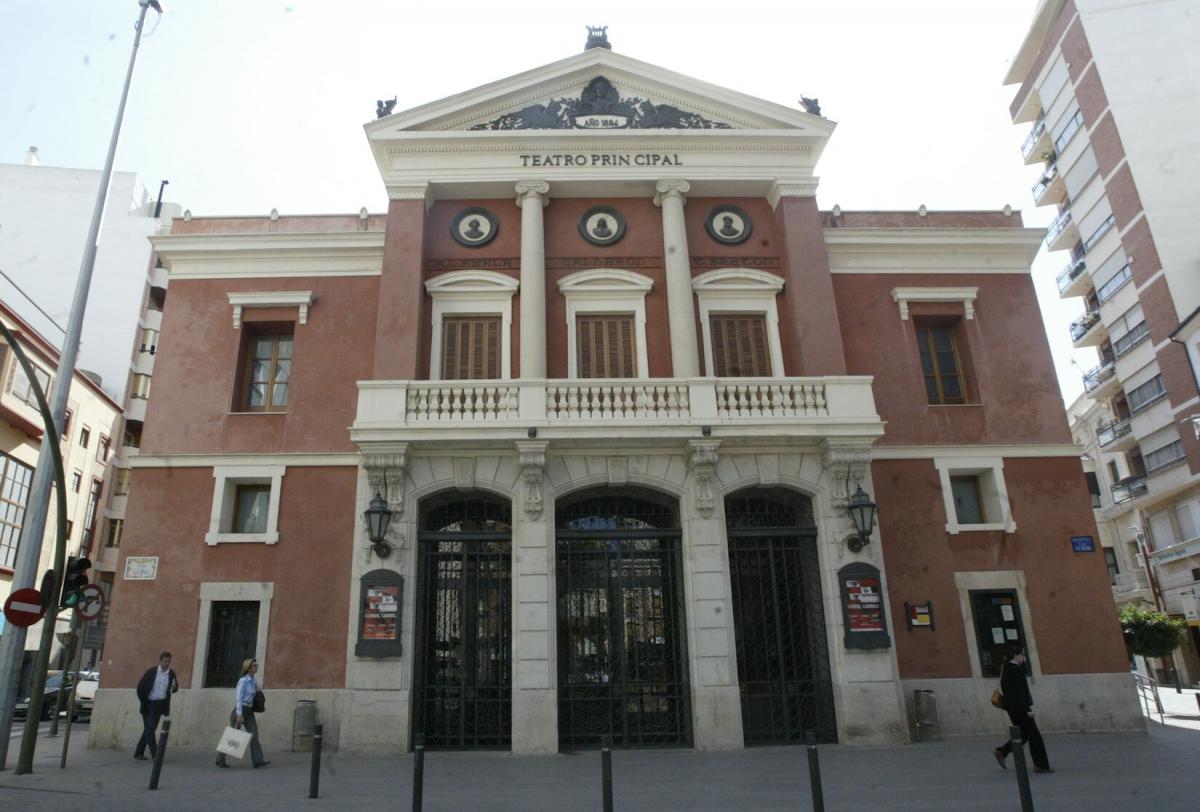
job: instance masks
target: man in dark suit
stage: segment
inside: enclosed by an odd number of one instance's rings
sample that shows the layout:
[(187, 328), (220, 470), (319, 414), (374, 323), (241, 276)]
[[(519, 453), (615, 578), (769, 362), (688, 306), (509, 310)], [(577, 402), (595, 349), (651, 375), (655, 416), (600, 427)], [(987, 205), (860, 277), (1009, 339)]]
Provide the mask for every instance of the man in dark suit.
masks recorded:
[[(1039, 773), (1055, 772), (1050, 766), (1044, 743), (1034, 717), (1033, 700), (1028, 684), (1025, 672), (1026, 655), (1022, 646), (1013, 642), (1009, 647), (1001, 676), (1001, 689), (1004, 699), (1004, 707), (1013, 725), (1019, 728), (1022, 743), (1028, 743), (1034, 767), (1033, 771)], [(1000, 768), (1007, 769), (1005, 759), (1012, 750), (1011, 739), (995, 749), (994, 754)]]
[(145, 749), (149, 747), (151, 759), (156, 755), (157, 749), (155, 738), (156, 730), (161, 717), (170, 714), (171, 695), (178, 690), (178, 683), (175, 673), (170, 667), (172, 655), (165, 651), (160, 654), (159, 664), (147, 670), (139, 681), (136, 690), (144, 725), (144, 730), (135, 750), (134, 759), (146, 760)]

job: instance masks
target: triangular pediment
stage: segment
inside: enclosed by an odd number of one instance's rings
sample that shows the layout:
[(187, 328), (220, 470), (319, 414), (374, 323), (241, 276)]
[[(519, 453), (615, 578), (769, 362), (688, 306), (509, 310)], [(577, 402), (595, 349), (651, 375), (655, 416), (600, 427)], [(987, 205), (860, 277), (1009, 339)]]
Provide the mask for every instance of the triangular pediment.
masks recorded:
[(656, 130), (703, 129), (798, 130), (814, 136), (828, 136), (835, 124), (824, 118), (679, 74), (602, 48), (594, 48), (571, 57), (452, 96), (379, 119), (366, 126), (369, 137), (405, 132), (585, 130)]

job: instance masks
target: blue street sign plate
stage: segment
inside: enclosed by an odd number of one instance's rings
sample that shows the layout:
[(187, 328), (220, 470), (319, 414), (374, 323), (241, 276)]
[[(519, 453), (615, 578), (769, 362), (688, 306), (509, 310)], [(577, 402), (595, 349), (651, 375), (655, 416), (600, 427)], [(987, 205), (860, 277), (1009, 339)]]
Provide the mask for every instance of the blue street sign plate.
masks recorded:
[(1073, 536), (1070, 540), (1073, 551), (1077, 553), (1090, 552), (1095, 552), (1095, 544), (1093, 536)]

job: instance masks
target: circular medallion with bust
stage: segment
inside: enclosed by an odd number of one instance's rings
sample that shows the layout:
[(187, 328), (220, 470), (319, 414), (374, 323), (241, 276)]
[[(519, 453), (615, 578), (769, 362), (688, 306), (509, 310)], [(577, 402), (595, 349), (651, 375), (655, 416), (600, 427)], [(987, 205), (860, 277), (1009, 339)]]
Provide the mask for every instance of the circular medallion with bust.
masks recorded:
[(488, 210), (481, 207), (470, 207), (459, 212), (454, 218), (451, 224), (451, 236), (460, 244), (467, 247), (478, 247), (488, 244), (496, 235), (499, 228), (499, 222), (495, 215)]
[(624, 236), (626, 225), (625, 218), (615, 208), (608, 206), (593, 206), (584, 212), (579, 221), (579, 230), (585, 240), (595, 245), (604, 246), (616, 243)]
[(752, 232), (752, 222), (748, 214), (739, 207), (731, 205), (722, 205), (714, 208), (708, 215), (705, 221), (705, 229), (713, 239), (724, 244), (733, 245), (739, 244), (748, 239)]

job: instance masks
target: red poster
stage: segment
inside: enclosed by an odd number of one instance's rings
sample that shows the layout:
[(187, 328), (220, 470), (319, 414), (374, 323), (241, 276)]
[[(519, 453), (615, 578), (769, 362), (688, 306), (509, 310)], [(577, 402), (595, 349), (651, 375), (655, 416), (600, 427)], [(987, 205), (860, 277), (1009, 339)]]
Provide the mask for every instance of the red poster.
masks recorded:
[(399, 585), (371, 586), (367, 588), (365, 608), (363, 614), (362, 640), (395, 640), (397, 636), (399, 609)]
[(882, 599), (879, 578), (861, 577), (859, 578), (847, 579), (845, 583), (848, 595), (848, 623), (850, 632), (886, 632), (882, 609)]

